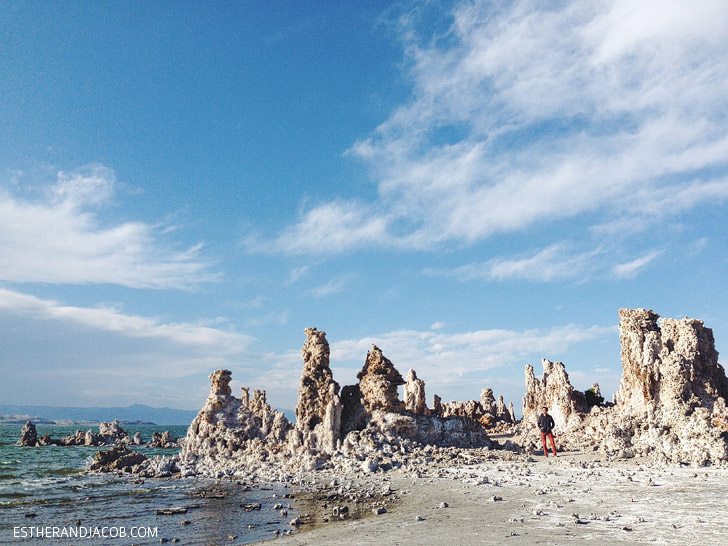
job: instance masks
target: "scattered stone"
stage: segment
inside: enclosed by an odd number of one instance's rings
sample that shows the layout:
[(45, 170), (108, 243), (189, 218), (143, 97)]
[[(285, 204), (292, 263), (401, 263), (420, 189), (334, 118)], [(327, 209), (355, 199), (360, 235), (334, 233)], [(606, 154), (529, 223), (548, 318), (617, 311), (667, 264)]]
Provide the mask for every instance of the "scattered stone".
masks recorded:
[(173, 508), (157, 509), (154, 512), (158, 515), (170, 515), (183, 514), (187, 513), (188, 509), (184, 507), (171, 507)]

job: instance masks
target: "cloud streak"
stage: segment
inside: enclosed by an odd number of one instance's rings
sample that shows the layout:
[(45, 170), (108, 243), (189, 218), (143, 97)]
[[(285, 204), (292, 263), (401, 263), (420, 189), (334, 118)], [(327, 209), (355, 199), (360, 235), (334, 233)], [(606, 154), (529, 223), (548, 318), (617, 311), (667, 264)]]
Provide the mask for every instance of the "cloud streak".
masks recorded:
[(157, 405), (188, 406), (191, 402), (198, 405), (204, 398), (207, 384), (206, 377), (213, 370), (223, 368), (237, 370), (254, 358), (250, 348), (255, 338), (226, 327), (223, 319), (196, 322), (165, 322), (156, 318), (130, 314), (111, 306), (89, 307), (74, 306), (6, 289), (0, 289), (0, 326), (5, 334), (0, 340), (0, 351), (3, 355), (4, 399), (20, 402), (41, 398), (52, 404), (68, 404), (68, 392), (73, 393), (75, 403), (97, 405), (124, 404), (148, 400)]
[(218, 275), (210, 271), (210, 263), (200, 258), (201, 244), (180, 251), (167, 248), (162, 242), (158, 227), (140, 222), (126, 222), (108, 227), (104, 226), (95, 210), (112, 200), (116, 175), (111, 170), (99, 165), (91, 165), (72, 173), (60, 172), (55, 183), (37, 203), (23, 200), (6, 191), (0, 191), (0, 274), (0, 280), (22, 283), (27, 282), (61, 284), (115, 284), (134, 288), (175, 289), (190, 289), (200, 284), (217, 280)]

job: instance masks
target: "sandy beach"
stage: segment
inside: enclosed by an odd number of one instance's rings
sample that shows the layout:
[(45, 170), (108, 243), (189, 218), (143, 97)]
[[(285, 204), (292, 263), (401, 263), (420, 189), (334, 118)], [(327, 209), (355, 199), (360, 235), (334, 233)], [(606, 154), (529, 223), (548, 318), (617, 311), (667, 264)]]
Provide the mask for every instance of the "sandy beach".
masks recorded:
[(522, 461), (495, 460), (471, 465), (459, 465), (437, 470), (437, 477), (416, 478), (397, 474), (379, 476), (383, 485), (390, 484), (393, 497), (386, 513), (357, 520), (334, 521), (314, 526), (304, 525), (299, 533), (277, 539), (288, 545), (369, 544), (450, 544), (465, 545), (506, 543), (519, 544), (605, 543), (636, 544), (725, 544), (728, 540), (728, 521), (725, 516), (728, 505), (728, 467), (665, 466), (635, 460), (607, 462), (586, 453), (560, 453), (558, 458), (538, 456)]

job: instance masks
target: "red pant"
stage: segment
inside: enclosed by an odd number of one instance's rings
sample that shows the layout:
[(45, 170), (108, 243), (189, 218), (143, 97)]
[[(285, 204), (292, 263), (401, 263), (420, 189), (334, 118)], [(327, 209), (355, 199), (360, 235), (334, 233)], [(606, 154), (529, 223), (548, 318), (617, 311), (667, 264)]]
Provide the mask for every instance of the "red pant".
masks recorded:
[(544, 456), (548, 456), (547, 444), (546, 439), (547, 437), (550, 438), (552, 447), (553, 453), (554, 456), (558, 456), (556, 451), (554, 438), (552, 433), (541, 433), (541, 436), (543, 444)]

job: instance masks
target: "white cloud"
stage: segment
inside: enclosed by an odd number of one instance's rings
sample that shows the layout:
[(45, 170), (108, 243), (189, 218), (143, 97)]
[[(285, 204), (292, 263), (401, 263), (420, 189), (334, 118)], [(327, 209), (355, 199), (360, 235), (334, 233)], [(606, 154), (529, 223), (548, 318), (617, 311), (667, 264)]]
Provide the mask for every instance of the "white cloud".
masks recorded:
[(640, 271), (646, 267), (657, 257), (663, 252), (661, 251), (653, 251), (643, 256), (623, 264), (618, 264), (613, 267), (613, 272), (616, 277), (621, 278), (634, 278)]
[(62, 305), (52, 300), (45, 300), (29, 295), (0, 288), (0, 309), (9, 312), (40, 320), (52, 320), (80, 325), (94, 330), (112, 332), (125, 337), (158, 339), (181, 346), (190, 346), (207, 351), (211, 350), (220, 355), (239, 354), (254, 339), (247, 335), (221, 330), (204, 324), (182, 323), (160, 323), (157, 319), (124, 313), (118, 309), (111, 307), (99, 307), (93, 308)]
[(723, 115), (728, 106), (728, 41), (724, 40), (728, 21), (728, 6), (722, 1), (686, 5), (680, 0), (655, 2), (565, 2), (554, 6), (527, 0), (504, 4), (476, 0), (457, 4), (447, 36), (421, 38), (405, 26), (407, 59), (413, 88), (411, 100), (396, 109), (371, 137), (354, 144), (349, 152), (370, 166), (378, 186), (378, 199), (370, 205), (339, 200), (311, 209), (276, 239), (274, 249), (298, 253), (339, 252), (365, 244), (430, 249), (451, 241), (468, 244), (498, 234), (567, 219), (641, 229), (701, 205), (728, 198), (725, 158), (728, 152)]
[(594, 267), (593, 258), (602, 252), (598, 249), (579, 253), (574, 253), (570, 251), (565, 243), (558, 243), (541, 250), (532, 255), (524, 255), (517, 258), (495, 258), (479, 264), (470, 264), (456, 269), (451, 273), (464, 280), (478, 279), (489, 280), (499, 280), (522, 279), (539, 282), (548, 282), (560, 280), (581, 279), (588, 275)]
[(518, 364), (526, 364), (525, 359), (562, 353), (576, 344), (599, 339), (614, 334), (614, 327), (583, 327), (570, 324), (548, 330), (533, 329), (521, 331), (494, 329), (451, 334), (432, 331), (403, 330), (356, 340), (335, 341), (331, 345), (331, 358), (333, 363), (351, 362), (363, 364), (366, 353), (373, 344), (377, 344), (403, 374), (410, 368), (416, 369), (420, 378), (444, 385), (460, 381), (463, 375)]
[(249, 240), (245, 245), (251, 250), (266, 252), (284, 252), (290, 254), (325, 254), (341, 252), (351, 247), (375, 243), (382, 243), (388, 240), (387, 229), (388, 220), (372, 207), (364, 203), (336, 201), (317, 206), (306, 212), (298, 223), (288, 229), (275, 241), (257, 241)]
[(6, 192), (0, 192), (0, 279), (12, 282), (38, 282), (58, 284), (110, 283), (136, 288), (190, 288), (200, 283), (217, 280), (217, 275), (209, 271), (209, 264), (200, 258), (201, 244), (180, 251), (168, 249), (162, 244), (157, 229), (164, 233), (165, 229), (140, 222), (126, 222), (106, 227), (92, 209), (109, 202), (113, 194), (115, 179), (114, 172), (100, 165), (91, 165), (72, 173), (59, 173), (55, 184), (49, 188), (45, 198), (37, 202), (22, 200)]
[[(226, 320), (218, 318), (194, 323), (184, 322), (166, 322), (156, 318), (130, 314), (112, 306), (92, 307), (74, 306), (0, 288), (0, 328), (5, 333), (0, 339), (0, 351), (3, 355), (3, 383), (0, 387), (0, 398), (17, 402), (41, 399), (52, 405), (112, 405), (154, 401), (154, 405), (200, 407), (208, 387), (207, 376), (214, 369), (227, 368), (239, 372), (242, 366), (254, 359), (251, 348), (255, 338), (225, 327)], [(199, 392), (201, 397), (195, 400), (192, 395)]]
[(289, 286), (295, 283), (299, 280), (304, 277), (309, 273), (310, 269), (310, 265), (305, 265), (292, 269), (289, 273), (289, 275), (285, 285)]
[(625, 263), (614, 265), (608, 261), (613, 259), (605, 247), (582, 251), (573, 250), (573, 245), (567, 242), (561, 242), (550, 245), (546, 248), (512, 257), (498, 257), (482, 262), (468, 264), (448, 270), (438, 270), (428, 269), (423, 272), (430, 275), (453, 277), (461, 281), (480, 280), (488, 281), (525, 280), (533, 282), (584, 281), (591, 277), (600, 276), (622, 278), (634, 278), (663, 252), (656, 250)]

